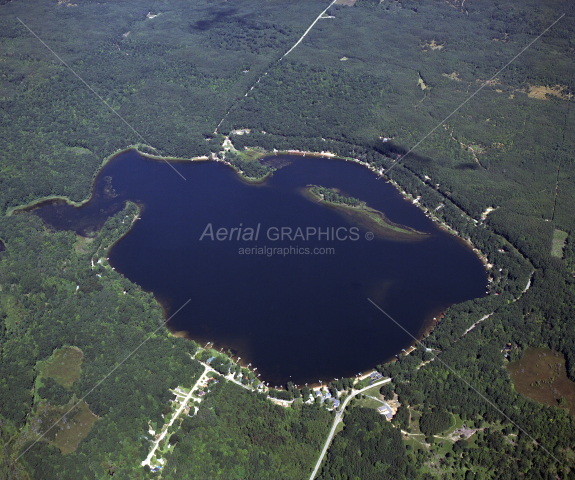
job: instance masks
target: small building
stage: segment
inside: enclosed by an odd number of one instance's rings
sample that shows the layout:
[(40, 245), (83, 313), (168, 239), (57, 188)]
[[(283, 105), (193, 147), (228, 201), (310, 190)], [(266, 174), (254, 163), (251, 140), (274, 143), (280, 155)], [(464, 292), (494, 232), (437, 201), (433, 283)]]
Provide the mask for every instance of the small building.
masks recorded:
[(393, 418), (393, 414), (390, 407), (385, 403), (380, 407), (378, 409), (379, 413), (386, 416), (387, 420), (391, 420)]

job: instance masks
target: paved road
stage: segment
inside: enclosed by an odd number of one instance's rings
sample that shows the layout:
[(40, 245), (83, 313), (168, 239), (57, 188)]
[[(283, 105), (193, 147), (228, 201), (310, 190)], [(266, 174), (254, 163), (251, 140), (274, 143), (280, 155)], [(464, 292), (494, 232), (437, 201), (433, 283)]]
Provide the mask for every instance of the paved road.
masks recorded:
[(358, 394), (360, 394), (374, 387), (382, 385), (391, 382), (392, 378), (388, 378), (377, 381), (370, 385), (360, 390), (356, 390), (352, 389), (351, 393), (345, 400), (340, 407), (339, 411), (336, 411), (336, 416), (331, 430), (329, 434), (319, 458), (313, 471), (310, 477), (310, 480), (314, 479), (325, 455), (334, 435), (337, 426), (342, 420), (343, 413), (348, 402)]

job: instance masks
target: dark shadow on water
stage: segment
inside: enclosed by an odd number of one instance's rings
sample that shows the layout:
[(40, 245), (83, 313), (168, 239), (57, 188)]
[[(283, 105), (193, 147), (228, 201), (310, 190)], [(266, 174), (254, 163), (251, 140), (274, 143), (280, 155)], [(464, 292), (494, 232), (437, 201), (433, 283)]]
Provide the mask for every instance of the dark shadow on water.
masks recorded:
[[(32, 211), (54, 228), (73, 230), (84, 236), (99, 229), (107, 217), (122, 209), (128, 199), (142, 206), (141, 220), (109, 252), (110, 262), (116, 270), (154, 295), (162, 304), (168, 317), (190, 298), (190, 304), (170, 321), (169, 328), (203, 345), (210, 340), (218, 350), (231, 348), (246, 364), (250, 362), (270, 385), (311, 383), (355, 375), (389, 359), (414, 342), (410, 336), (387, 319), (366, 300), (369, 296), (416, 337), (444, 307), (484, 295), (487, 280), (485, 269), (471, 249), (456, 238), (438, 229), (419, 209), (403, 199), (393, 186), (377, 180), (373, 173), (353, 162), (291, 156), (268, 160), (283, 165), (260, 187), (241, 182), (235, 172), (219, 162), (179, 162), (178, 168), (188, 181), (181, 181), (167, 163), (149, 160), (130, 150), (111, 161), (98, 176), (91, 201), (79, 208), (51, 201)], [(409, 242), (381, 238), (367, 239), (367, 230), (334, 210), (304, 198), (299, 191), (309, 183), (339, 189), (383, 211), (390, 221), (427, 234), (425, 241)], [(201, 238), (210, 223), (217, 230), (260, 228), (258, 239)], [(283, 229), (311, 228), (324, 232), (323, 236), (272, 239), (268, 232)], [(338, 228), (359, 228), (358, 239), (338, 241), (328, 234)], [(267, 254), (269, 248), (281, 248), (283, 253)], [(323, 249), (324, 254), (313, 254), (314, 249)]]

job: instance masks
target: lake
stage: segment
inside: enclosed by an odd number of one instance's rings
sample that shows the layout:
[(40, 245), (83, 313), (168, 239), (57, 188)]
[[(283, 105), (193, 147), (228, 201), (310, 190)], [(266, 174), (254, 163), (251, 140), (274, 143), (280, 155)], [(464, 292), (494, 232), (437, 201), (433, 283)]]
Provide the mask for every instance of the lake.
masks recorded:
[[(282, 166), (261, 184), (247, 184), (228, 166), (215, 162), (175, 162), (171, 163), (187, 180), (183, 180), (166, 162), (148, 159), (131, 150), (112, 159), (97, 176), (91, 201), (77, 208), (60, 201), (48, 201), (33, 211), (54, 228), (75, 230), (79, 235), (92, 236), (109, 216), (121, 210), (128, 199), (141, 205), (142, 212), (131, 231), (110, 250), (109, 261), (116, 270), (155, 295), (169, 316), (191, 298), (191, 302), (168, 323), (168, 328), (197, 341), (202, 346), (211, 340), (218, 349), (231, 350), (244, 366), (250, 362), (270, 385), (326, 382), (368, 370), (408, 348), (414, 340), (367, 301), (371, 299), (414, 336), (421, 335), (435, 316), (448, 306), (485, 295), (487, 280), (486, 269), (466, 243), (442, 230), (384, 180), (356, 163), (333, 159), (286, 156), (266, 160)], [(301, 192), (309, 184), (338, 189), (343, 194), (352, 196), (383, 212), (391, 222), (419, 231), (411, 236), (372, 235), (369, 226), (340, 209), (314, 201)]]

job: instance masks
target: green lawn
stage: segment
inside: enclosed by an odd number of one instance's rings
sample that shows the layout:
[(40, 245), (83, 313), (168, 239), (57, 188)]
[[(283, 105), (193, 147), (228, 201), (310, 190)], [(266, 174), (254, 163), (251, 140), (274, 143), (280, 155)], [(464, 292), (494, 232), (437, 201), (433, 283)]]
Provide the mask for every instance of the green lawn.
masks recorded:
[(556, 229), (553, 231), (553, 236), (551, 250), (551, 255), (558, 258), (563, 258), (563, 251), (566, 239), (567, 239), (569, 233)]

